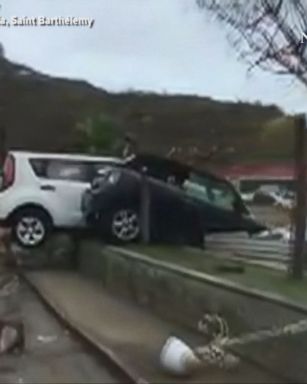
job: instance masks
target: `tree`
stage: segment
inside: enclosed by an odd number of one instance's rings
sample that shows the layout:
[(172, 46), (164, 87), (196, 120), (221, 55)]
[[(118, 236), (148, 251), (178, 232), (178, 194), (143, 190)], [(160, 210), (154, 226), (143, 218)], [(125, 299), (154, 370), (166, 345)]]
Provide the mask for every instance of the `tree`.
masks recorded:
[(88, 118), (77, 124), (76, 128), (77, 138), (75, 142), (75, 147), (79, 150), (91, 153), (92, 154), (98, 154), (109, 155), (113, 154), (120, 139), (122, 132), (121, 124), (111, 116), (105, 114), (101, 114), (97, 116)]
[(264, 123), (261, 130), (260, 140), (261, 146), (261, 156), (265, 156), (266, 158), (277, 159), (289, 159), (289, 160), (293, 158), (294, 137), (295, 127), (295, 119), (291, 116), (285, 116), (270, 120)]
[[(250, 62), (250, 69), (256, 66), (281, 75), (292, 75), (294, 79), (298, 80), (307, 87), (307, 0), (196, 0), (198, 6), (211, 12), (216, 16), (218, 20), (230, 27), (230, 32), (229, 36), (235, 47), (239, 50), (241, 57)], [(296, 119), (295, 130), (295, 154), (297, 178), (297, 203), (295, 221), (295, 240), (292, 267), (293, 278), (303, 278), (303, 263), (306, 226), (306, 122), (305, 116), (301, 116)]]
[(166, 153), (166, 157), (170, 158), (175, 159), (188, 164), (191, 166), (201, 167), (211, 162), (223, 159), (225, 163), (225, 161), (229, 161), (231, 156), (236, 152), (235, 148), (227, 145), (217, 144), (219, 145), (212, 145), (206, 153), (201, 152), (197, 146), (177, 147), (173, 147)]
[(258, 66), (267, 71), (271, 71), (280, 75), (292, 75), (302, 83), (307, 86), (307, 2), (302, 0), (196, 0), (197, 4), (201, 9), (205, 9), (212, 13), (218, 20), (230, 27), (229, 39), (239, 51), (242, 58), (248, 61), (251, 70), (254, 66)]

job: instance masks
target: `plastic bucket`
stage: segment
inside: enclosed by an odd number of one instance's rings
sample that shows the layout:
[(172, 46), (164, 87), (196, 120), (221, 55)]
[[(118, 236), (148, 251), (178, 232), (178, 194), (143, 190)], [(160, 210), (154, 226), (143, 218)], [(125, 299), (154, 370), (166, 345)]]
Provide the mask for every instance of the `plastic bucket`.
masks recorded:
[(201, 363), (194, 353), (192, 349), (179, 339), (175, 337), (171, 337), (167, 339), (167, 340), (162, 349), (160, 356), (160, 362), (164, 370), (172, 374), (182, 376), (187, 375), (193, 372)]

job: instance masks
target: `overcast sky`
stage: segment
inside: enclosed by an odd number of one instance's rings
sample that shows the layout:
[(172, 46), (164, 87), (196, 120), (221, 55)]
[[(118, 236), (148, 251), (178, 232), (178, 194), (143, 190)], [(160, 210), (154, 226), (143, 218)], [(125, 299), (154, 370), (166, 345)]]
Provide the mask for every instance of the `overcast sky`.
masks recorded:
[(53, 75), (87, 80), (96, 85), (111, 91), (119, 91), (128, 89), (149, 90), (160, 92), (198, 94), (224, 100), (246, 100), (277, 104), (289, 112), (303, 112), (306, 107), (305, 99), (307, 91), (292, 81), (259, 71), (247, 76), (247, 65), (237, 60), (236, 53), (226, 40), (226, 32), (208, 18), (195, 7), (195, 0), (0, 0), (1, 8), (0, 15), (8, 17), (19, 16), (42, 16), (51, 17), (70, 16), (95, 18), (95, 24), (92, 29), (81, 27), (0, 27), (0, 40), (4, 44), (7, 57), (12, 60), (29, 65), (35, 69)]

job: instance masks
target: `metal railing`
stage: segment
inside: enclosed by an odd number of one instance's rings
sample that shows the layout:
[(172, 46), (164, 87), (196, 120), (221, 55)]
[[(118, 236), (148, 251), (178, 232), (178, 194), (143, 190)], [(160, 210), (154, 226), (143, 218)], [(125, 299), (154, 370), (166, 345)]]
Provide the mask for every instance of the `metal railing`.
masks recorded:
[(206, 249), (209, 251), (229, 254), (230, 256), (234, 256), (249, 260), (255, 260), (269, 262), (289, 263), (293, 247), (293, 243), (285, 240), (273, 240), (250, 238), (246, 235), (242, 234), (213, 234), (206, 236)]

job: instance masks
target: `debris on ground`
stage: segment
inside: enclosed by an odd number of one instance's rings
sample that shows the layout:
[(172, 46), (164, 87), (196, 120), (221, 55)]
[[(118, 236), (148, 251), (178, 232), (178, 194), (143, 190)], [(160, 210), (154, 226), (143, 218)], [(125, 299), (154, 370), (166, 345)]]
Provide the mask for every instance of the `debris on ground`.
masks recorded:
[(227, 321), (217, 314), (205, 314), (198, 323), (197, 327), (199, 331), (205, 336), (207, 342), (212, 343), (227, 337), (229, 337), (229, 327)]
[(268, 240), (281, 240), (287, 242), (288, 242), (293, 238), (290, 225), (285, 227), (279, 227), (264, 231), (255, 236), (259, 239)]
[(231, 353), (224, 350), (222, 346), (213, 343), (208, 345), (201, 348), (195, 350), (194, 352), (198, 357), (201, 361), (204, 366), (211, 366), (226, 370), (230, 370), (235, 368), (240, 364), (240, 359)]
[(167, 340), (162, 349), (160, 356), (160, 362), (161, 366), (165, 372), (169, 373), (176, 376), (186, 376), (191, 374), (201, 366), (201, 362), (192, 349), (186, 344), (181, 340), (175, 337), (171, 336)]
[(235, 368), (240, 362), (239, 358), (228, 352), (223, 349), (224, 341), (229, 339), (229, 327), (227, 321), (222, 317), (217, 314), (205, 314), (202, 318), (198, 323), (198, 330), (204, 335), (206, 339), (209, 343), (205, 346), (201, 348), (196, 348), (194, 352), (203, 363), (207, 366), (215, 366), (219, 368), (229, 370)]
[(19, 280), (17, 276), (15, 275), (13, 276), (6, 276), (1, 279), (3, 280), (0, 280), (0, 298), (2, 297), (6, 297), (13, 294), (17, 292), (19, 288)]
[(175, 337), (169, 337), (163, 347), (160, 357), (161, 366), (170, 373), (180, 376), (186, 376), (194, 373), (201, 368), (214, 367), (221, 369), (228, 370), (235, 368), (239, 365), (240, 359), (229, 351), (232, 347), (256, 342), (260, 342), (281, 337), (287, 335), (295, 335), (303, 333), (307, 331), (307, 318), (281, 327), (273, 327), (272, 329), (262, 330), (244, 334), (230, 339), (229, 332), (229, 327), (227, 321), (217, 314), (205, 314), (198, 324), (198, 330), (206, 337), (206, 344), (194, 349), (191, 348), (181, 340)]
[(181, 340), (175, 337), (169, 337), (164, 345), (160, 355), (160, 360), (162, 368), (173, 375), (182, 376), (186, 376), (206, 367), (216, 367), (222, 369), (229, 370), (238, 366), (240, 361), (239, 358), (225, 350), (222, 345), (223, 341), (228, 339), (229, 335), (229, 330), (227, 321), (218, 315), (205, 314), (198, 324), (198, 330), (206, 337), (207, 345), (194, 349), (191, 348)]
[(25, 339), (24, 326), (21, 321), (0, 321), (0, 326), (1, 330), (0, 335), (0, 354), (10, 353), (14, 353), (23, 351), (25, 344)]
[(227, 351), (235, 346), (262, 342), (270, 339), (274, 339), (288, 335), (296, 335), (304, 333), (307, 331), (307, 319), (303, 319), (293, 323), (287, 324), (281, 327), (274, 327), (270, 329), (257, 331), (241, 335), (237, 337), (229, 338), (229, 329), (226, 320), (217, 315), (208, 315), (205, 315), (199, 324), (199, 330), (206, 334), (210, 331), (210, 326), (213, 322), (218, 326), (219, 332), (215, 330), (213, 334), (213, 340), (209, 344), (202, 347), (199, 347), (194, 350), (195, 354), (203, 361), (221, 368), (227, 369), (232, 368), (239, 363), (239, 359), (231, 353), (227, 353)]
[(37, 340), (43, 343), (50, 343), (54, 342), (58, 340), (58, 337), (55, 335), (38, 335), (37, 338)]

